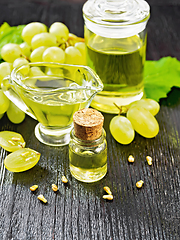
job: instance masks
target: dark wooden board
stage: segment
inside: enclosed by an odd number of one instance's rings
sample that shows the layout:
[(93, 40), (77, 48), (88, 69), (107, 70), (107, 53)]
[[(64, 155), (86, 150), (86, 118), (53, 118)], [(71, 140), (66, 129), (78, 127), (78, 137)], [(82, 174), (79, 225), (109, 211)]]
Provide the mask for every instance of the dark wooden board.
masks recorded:
[[(161, 100), (161, 109), (157, 116), (160, 127), (160, 131), (157, 137), (153, 139), (146, 139), (137, 134), (133, 143), (127, 146), (120, 145), (113, 139), (109, 131), (109, 123), (113, 115), (105, 114), (105, 122), (104, 126), (107, 133), (108, 149), (108, 172), (105, 178), (97, 183), (89, 184), (81, 183), (71, 177), (68, 164), (68, 146), (55, 148), (46, 146), (38, 142), (34, 135), (34, 128), (37, 122), (27, 116), (24, 122), (18, 125), (11, 124), (5, 115), (0, 121), (0, 130), (13, 130), (22, 134), (26, 142), (26, 146), (41, 152), (41, 158), (38, 164), (29, 171), (21, 173), (11, 173), (4, 168), (3, 160), (8, 153), (0, 148), (0, 156), (1, 161), (0, 174), (0, 239), (5, 240), (41, 240), (55, 239), (60, 240), (102, 240), (106, 239), (123, 240), (162, 240), (167, 239), (176, 240), (180, 239), (180, 112), (180, 90), (174, 87), (166, 99)], [(69, 27), (70, 31), (83, 37), (83, 20), (81, 10), (84, 1), (60, 1), (54, 0), (24, 1), (0, 0), (0, 23), (6, 21), (11, 25), (25, 24), (32, 21), (41, 21), (48, 25), (55, 21), (62, 21)], [(148, 24), (148, 34), (147, 59), (156, 60), (164, 56), (171, 56), (180, 59), (180, 1), (159, 1), (149, 0), (151, 7), (151, 18)], [(115, 199), (111, 202), (103, 200), (103, 185), (110, 185)], [(43, 204), (37, 200), (37, 195), (41, 193), (47, 198), (49, 204)], [(142, 189), (137, 189), (135, 185), (136, 181), (141, 179), (145, 181)], [(28, 188), (35, 183), (39, 185), (39, 190), (33, 193)], [(153, 165), (149, 166), (144, 158), (148, 155), (153, 157)], [(135, 163), (130, 164), (126, 161), (130, 153), (135, 157)], [(51, 189), (52, 182), (58, 185), (59, 191), (55, 194)], [(65, 186), (61, 181), (62, 174), (67, 176), (69, 183)]]

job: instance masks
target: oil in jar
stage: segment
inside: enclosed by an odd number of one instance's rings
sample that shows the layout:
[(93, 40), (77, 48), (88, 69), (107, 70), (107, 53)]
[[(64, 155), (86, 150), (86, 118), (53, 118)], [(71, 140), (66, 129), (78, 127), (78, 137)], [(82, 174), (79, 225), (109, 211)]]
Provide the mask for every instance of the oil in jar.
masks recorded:
[(144, 95), (144, 66), (146, 55), (146, 35), (142, 38), (138, 35), (133, 36), (126, 38), (119, 39), (115, 39), (105, 38), (95, 34), (85, 28), (86, 43), (87, 61), (87, 65), (94, 69), (99, 76), (102, 81), (104, 86), (103, 91), (97, 94), (93, 100), (91, 104), (92, 107), (104, 112), (113, 113), (118, 113), (118, 109), (114, 106), (114, 102), (120, 106), (127, 105), (134, 101), (141, 99)]

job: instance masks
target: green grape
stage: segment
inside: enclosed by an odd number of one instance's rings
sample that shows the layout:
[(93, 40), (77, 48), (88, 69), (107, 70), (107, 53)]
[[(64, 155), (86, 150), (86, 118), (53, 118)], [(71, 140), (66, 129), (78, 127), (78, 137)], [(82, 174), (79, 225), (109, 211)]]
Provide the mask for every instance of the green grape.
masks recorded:
[(77, 42), (77, 44), (76, 42), (74, 46), (80, 51), (82, 55), (86, 55), (86, 46), (84, 42)]
[(129, 108), (136, 106), (145, 108), (146, 110), (150, 111), (150, 112), (154, 117), (159, 111), (160, 107), (159, 103), (152, 99), (142, 99), (137, 101), (136, 101), (131, 104), (130, 104)]
[(11, 131), (1, 131), (0, 134), (0, 146), (6, 150), (7, 151), (12, 152), (17, 151), (17, 150), (25, 147), (25, 142), (21, 134)]
[[(24, 64), (28, 64), (29, 63), (28, 60), (24, 59), (26, 58), (21, 57), (19, 58), (17, 58), (13, 63), (13, 68), (19, 67)], [(19, 70), (23, 75), (28, 75), (29, 71), (29, 65), (25, 66), (23, 66), (23, 68)]]
[(1, 51), (1, 55), (4, 61), (12, 63), (12, 61), (13, 63), (15, 59), (20, 57), (24, 54), (23, 53), (19, 45), (14, 43), (7, 43), (9, 44), (5, 44), (2, 48)]
[(66, 25), (60, 22), (57, 22), (53, 23), (50, 27), (49, 32), (54, 35), (57, 39), (57, 41), (60, 45), (61, 44), (67, 41), (69, 36), (69, 30)]
[(30, 61), (33, 62), (42, 62), (42, 58), (44, 51), (48, 48), (44, 46), (40, 46), (42, 47), (39, 47), (33, 50), (30, 56)]
[[(43, 73), (39, 67), (31, 67), (29, 73), (29, 77), (36, 77), (45, 75), (44, 72)], [(27, 81), (26, 79), (26, 83), (27, 85)]]
[(40, 158), (41, 154), (40, 153), (33, 150), (29, 148), (23, 148), (11, 153), (5, 158), (4, 162), (5, 168), (12, 172), (22, 172), (30, 169), (35, 166), (38, 162)]
[(0, 64), (0, 85), (1, 87), (1, 83), (3, 79), (3, 78), (11, 74), (12, 68), (12, 63), (4, 62)]
[(110, 131), (112, 135), (115, 139), (118, 142), (122, 144), (126, 145), (132, 142), (134, 138), (135, 134), (133, 127), (131, 123), (126, 117), (118, 115), (118, 116), (113, 117), (110, 123)]
[(6, 113), (9, 119), (12, 123), (17, 124), (21, 123), (25, 118), (25, 113), (21, 110), (12, 102), (11, 101), (8, 109)]
[(134, 130), (144, 137), (148, 138), (152, 138), (156, 136), (158, 134), (159, 130), (159, 126), (157, 121), (153, 115), (147, 110), (141, 107), (133, 106), (135, 107), (131, 107), (127, 112), (127, 117), (131, 122), (133, 126)]
[(42, 33), (47, 32), (47, 28), (46, 25), (43, 24), (39, 22), (32, 22), (28, 24), (23, 28), (22, 35), (21, 35), (23, 40), (29, 44), (30, 45), (31, 45), (31, 41), (34, 36), (40, 33)]
[(24, 55), (25, 55), (28, 59), (31, 53), (31, 46), (26, 42), (24, 42), (19, 45)]
[(50, 76), (51, 75), (56, 76), (60, 76), (58, 77), (64, 78), (64, 76), (63, 69), (55, 68), (46, 67), (45, 72), (45, 74)]
[(42, 57), (43, 61), (47, 62), (51, 62), (64, 63), (65, 59), (65, 53), (61, 48), (57, 47), (51, 47), (47, 48), (44, 52)]
[(69, 46), (71, 47), (67, 47), (65, 50), (65, 63), (68, 64), (72, 64), (79, 65), (83, 64), (83, 58), (81, 53), (78, 49), (73, 46)]
[(0, 114), (2, 114), (6, 112), (9, 107), (10, 101), (3, 92), (2, 88), (1, 90), (0, 88)]
[(83, 61), (83, 65), (86, 65), (86, 46), (84, 42), (77, 42), (77, 44), (76, 42), (74, 46), (81, 52)]
[(40, 33), (34, 36), (31, 41), (31, 45), (33, 50), (39, 47), (44, 46), (49, 47), (53, 46), (57, 46), (57, 40), (55, 36), (53, 34), (49, 33), (45, 32), (47, 33)]

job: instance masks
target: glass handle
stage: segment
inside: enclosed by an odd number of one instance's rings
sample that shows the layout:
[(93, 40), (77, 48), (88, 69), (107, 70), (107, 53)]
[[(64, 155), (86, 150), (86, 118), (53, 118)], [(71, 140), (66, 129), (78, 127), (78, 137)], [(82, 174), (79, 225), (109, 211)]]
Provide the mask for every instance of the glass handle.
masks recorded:
[(16, 90), (14, 88), (11, 82), (11, 80), (10, 76), (5, 77), (2, 81), (1, 86), (4, 93), (14, 104), (24, 112), (36, 120), (37, 120), (33, 113), (32, 112), (27, 106), (24, 102), (20, 97)]

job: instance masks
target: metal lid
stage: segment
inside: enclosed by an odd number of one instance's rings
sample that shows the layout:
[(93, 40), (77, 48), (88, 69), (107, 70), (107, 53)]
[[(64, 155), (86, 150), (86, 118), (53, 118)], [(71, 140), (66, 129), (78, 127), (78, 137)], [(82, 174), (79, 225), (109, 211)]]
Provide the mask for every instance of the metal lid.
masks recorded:
[(111, 38), (123, 38), (132, 36), (144, 30), (146, 26), (148, 20), (150, 16), (150, 8), (147, 2), (143, 0), (88, 0), (83, 7), (83, 15), (85, 22), (85, 24), (89, 30), (100, 36)]

